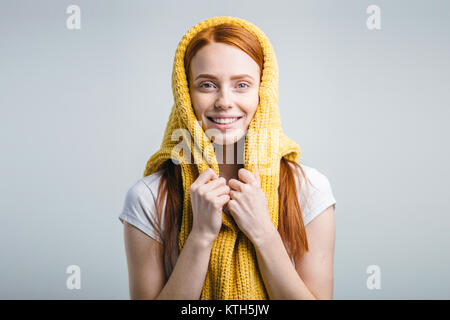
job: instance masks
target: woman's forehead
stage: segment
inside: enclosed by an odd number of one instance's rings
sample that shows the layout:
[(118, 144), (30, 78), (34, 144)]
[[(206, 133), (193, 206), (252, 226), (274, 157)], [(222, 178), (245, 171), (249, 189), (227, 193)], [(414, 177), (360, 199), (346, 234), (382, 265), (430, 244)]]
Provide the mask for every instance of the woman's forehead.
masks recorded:
[(207, 74), (212, 75), (218, 78), (230, 78), (238, 75), (247, 74), (255, 78), (260, 72), (258, 64), (246, 53), (238, 48), (233, 46), (220, 43), (211, 43), (199, 50), (192, 59), (191, 64), (191, 71), (194, 78), (201, 74)]

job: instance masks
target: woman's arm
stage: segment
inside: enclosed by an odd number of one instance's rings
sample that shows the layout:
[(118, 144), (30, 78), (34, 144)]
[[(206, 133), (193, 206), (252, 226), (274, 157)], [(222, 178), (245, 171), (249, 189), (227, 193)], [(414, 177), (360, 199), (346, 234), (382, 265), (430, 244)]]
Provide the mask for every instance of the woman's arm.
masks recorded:
[(173, 270), (166, 284), (165, 279), (163, 256), (163, 248), (161, 244), (148, 236), (132, 225), (124, 221), (124, 235), (129, 277), (130, 298), (151, 300), (156, 299), (174, 300), (183, 299), (190, 300), (199, 299), (200, 297), (208, 266), (212, 246), (212, 242), (202, 238), (193, 232), (190, 233), (180, 254)]
[(270, 299), (282, 299), (286, 300), (291, 299), (308, 300), (329, 299), (333, 299), (333, 262), (335, 235), (334, 212), (334, 206), (330, 206), (310, 223), (306, 227), (309, 250), (302, 258), (295, 262), (296, 267), (294, 267), (287, 253), (281, 238), (277, 230), (269, 235), (264, 239), (258, 243), (254, 243), (261, 273), (269, 295)]

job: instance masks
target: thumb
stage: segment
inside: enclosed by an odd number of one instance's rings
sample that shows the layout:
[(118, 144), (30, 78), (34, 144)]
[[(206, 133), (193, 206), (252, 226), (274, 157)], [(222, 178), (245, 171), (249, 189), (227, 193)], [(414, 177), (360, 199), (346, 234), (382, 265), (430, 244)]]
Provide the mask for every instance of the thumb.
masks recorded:
[(260, 186), (261, 182), (261, 181), (258, 168), (258, 166), (257, 164), (255, 170), (254, 174), (257, 181)]

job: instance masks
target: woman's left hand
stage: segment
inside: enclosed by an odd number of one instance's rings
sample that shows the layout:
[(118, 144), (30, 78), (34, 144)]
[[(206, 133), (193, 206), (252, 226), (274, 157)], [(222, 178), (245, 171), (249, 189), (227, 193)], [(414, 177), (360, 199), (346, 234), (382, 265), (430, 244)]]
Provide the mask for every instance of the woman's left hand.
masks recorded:
[(227, 209), (231, 214), (239, 228), (240, 228), (253, 244), (257, 243), (272, 235), (274, 231), (277, 231), (270, 217), (267, 200), (261, 186), (260, 176), (257, 167), (254, 174), (242, 167), (238, 172), (239, 180), (231, 179), (227, 182), (230, 188), (230, 199), (227, 205)]

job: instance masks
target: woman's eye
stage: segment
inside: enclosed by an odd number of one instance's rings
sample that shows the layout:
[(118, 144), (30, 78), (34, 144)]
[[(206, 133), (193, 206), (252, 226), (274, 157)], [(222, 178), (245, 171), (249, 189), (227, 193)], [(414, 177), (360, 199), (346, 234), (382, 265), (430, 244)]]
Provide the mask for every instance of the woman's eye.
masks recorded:
[[(199, 85), (201, 86), (199, 87), (203, 88), (208, 89), (213, 87), (214, 85), (213, 84), (209, 82), (206, 82)], [(240, 89), (245, 89), (249, 87), (250, 86), (246, 83), (239, 83), (238, 86)]]
[(209, 87), (204, 87), (204, 85), (210, 85), (212, 84), (207, 82), (202, 84), (201, 83), (200, 87), (205, 88), (211, 88)]

